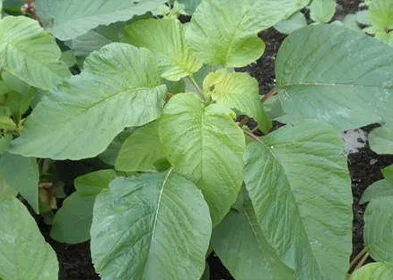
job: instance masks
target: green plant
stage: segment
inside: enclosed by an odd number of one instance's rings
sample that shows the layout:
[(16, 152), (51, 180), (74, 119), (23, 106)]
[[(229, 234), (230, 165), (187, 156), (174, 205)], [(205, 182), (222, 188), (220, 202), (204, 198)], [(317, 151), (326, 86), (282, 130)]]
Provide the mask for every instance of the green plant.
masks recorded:
[[(37, 16), (45, 28), (61, 41), (62, 54), (54, 38), (40, 27), (37, 21), (24, 17), (7, 16), (0, 21), (0, 46), (2, 77), (0, 84), (1, 121), (0, 196), (0, 278), (5, 279), (56, 279), (58, 271), (55, 254), (39, 233), (34, 221), (16, 197), (17, 192), (35, 213), (45, 215), (47, 223), (52, 223), (51, 237), (59, 241), (73, 244), (91, 239), (92, 258), (96, 269), (103, 279), (200, 279), (205, 269), (205, 258), (211, 246), (235, 279), (345, 279), (349, 268), (352, 227), (352, 200), (349, 175), (338, 132), (376, 122), (384, 122), (393, 101), (393, 54), (391, 48), (364, 35), (338, 26), (321, 25), (308, 27), (292, 33), (282, 45), (276, 61), (277, 86), (260, 101), (257, 81), (247, 74), (233, 71), (258, 59), (264, 53), (265, 45), (257, 36), (258, 32), (272, 26), (306, 6), (309, 1), (275, 0), (246, 1), (204, 0), (198, 5), (189, 23), (183, 24), (176, 18), (179, 10), (162, 9), (164, 16), (157, 15), (157, 8), (166, 1), (113, 1), (110, 5), (104, 0), (84, 1), (36, 0)], [(65, 199), (62, 206), (52, 218), (57, 198), (64, 198), (63, 184), (56, 162), (65, 159), (77, 160), (90, 159), (91, 167), (74, 181), (76, 191)], [(284, 113), (275, 117), (288, 125), (272, 132), (272, 121), (264, 108), (278, 102)], [(245, 124), (253, 117), (264, 136), (260, 137)], [(179, 1), (192, 13), (195, 1)]]

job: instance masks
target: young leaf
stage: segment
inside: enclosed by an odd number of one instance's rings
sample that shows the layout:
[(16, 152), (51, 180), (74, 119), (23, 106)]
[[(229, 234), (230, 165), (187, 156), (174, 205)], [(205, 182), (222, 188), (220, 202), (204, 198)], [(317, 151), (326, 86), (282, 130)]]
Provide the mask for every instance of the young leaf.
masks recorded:
[(60, 61), (61, 52), (55, 42), (54, 38), (44, 31), (40, 26), (38, 22), (26, 17), (18, 17), (8, 16), (0, 21), (0, 54), (2, 58), (0, 61), (0, 68), (3, 68), (32, 86), (47, 90), (51, 89), (65, 78), (71, 75), (66, 65)]
[(127, 172), (150, 170), (155, 170), (155, 162), (165, 157), (163, 156), (163, 148), (160, 141), (158, 129), (158, 121), (150, 123), (143, 127), (137, 129), (126, 139), (121, 148), (115, 166), (116, 170)]
[(11, 148), (11, 152), (27, 156), (33, 156), (56, 159), (77, 159), (93, 157), (104, 151), (110, 143), (125, 127), (140, 126), (157, 119), (160, 115), (163, 104), (166, 87), (161, 85), (156, 63), (149, 51), (142, 49), (138, 49), (127, 44), (113, 43), (90, 55), (85, 62), (84, 71), (81, 75), (72, 77), (60, 85), (39, 103), (27, 121), (22, 136), (15, 140)]
[(295, 269), (299, 279), (344, 279), (348, 268), (349, 257), (352, 251), (351, 245), (352, 231), (352, 203), (351, 186), (347, 168), (346, 158), (340, 155), (344, 149), (342, 141), (332, 127), (326, 124), (317, 122), (304, 122), (293, 126), (286, 126), (257, 142), (249, 144), (246, 151), (245, 182), (256, 213), (257, 220), (266, 239), (277, 252), (286, 265)]
[(208, 75), (204, 81), (203, 85), (203, 89), (205, 97), (230, 108), (245, 114), (255, 119), (258, 123), (262, 131), (267, 132), (272, 126), (271, 121), (264, 111), (260, 101), (258, 84), (257, 80), (245, 73), (234, 72), (230, 73), (226, 69), (222, 69)]
[(58, 272), (59, 268), (55, 252), (52, 249), (45, 241), (38, 228), (34, 220), (28, 211), (18, 199), (10, 197), (6, 198), (0, 197), (0, 225), (0, 278), (5, 280), (10, 279), (29, 279), (52, 280), (58, 279)]
[(367, 264), (354, 272), (349, 278), (349, 280), (384, 280), (393, 279), (393, 265), (388, 263), (377, 262), (375, 263), (371, 263)]
[(360, 204), (366, 203), (371, 201), (371, 200), (383, 197), (391, 196), (393, 200), (393, 183), (391, 183), (385, 179), (381, 180), (377, 181), (370, 185), (365, 191), (362, 195), (360, 202)]
[(242, 67), (258, 59), (263, 53), (266, 45), (258, 38), (257, 33), (274, 25), (281, 20), (287, 17), (308, 4), (309, 0), (262, 0), (258, 1), (252, 0), (203, 0), (193, 15), (190, 25), (186, 31), (187, 43), (194, 54), (205, 63), (211, 65), (219, 65), (227, 67)]
[(183, 279), (198, 280), (202, 275), (205, 265), (205, 255), (208, 248), (212, 228), (207, 205), (201, 193), (193, 183), (171, 171), (164, 173), (145, 174), (134, 178), (120, 178), (113, 181), (110, 185), (110, 191), (102, 192), (96, 199), (91, 234), (92, 238), (91, 242), (92, 258), (96, 269), (103, 279), (144, 279), (148, 280), (165, 279)]
[(385, 197), (381, 197), (371, 200), (366, 209), (364, 217), (365, 224), (364, 229), (364, 237), (365, 245), (372, 258), (377, 261), (388, 262), (393, 262), (393, 196), (387, 196)]
[(371, 24), (381, 30), (384, 30), (393, 29), (393, 2), (390, 0), (373, 0), (370, 5), (369, 8), (369, 20)]
[(202, 63), (190, 54), (189, 50), (185, 42), (185, 27), (176, 19), (148, 19), (144, 20), (140, 20), (132, 23), (125, 28), (126, 41), (138, 47), (143, 47), (149, 49), (157, 56), (162, 77), (172, 81), (177, 81), (196, 72), (202, 67)]
[(246, 202), (245, 206), (240, 212), (232, 211), (226, 216), (222, 223), (213, 230), (212, 243), (215, 252), (236, 280), (245, 280), (254, 279), (258, 275), (263, 276), (263, 280), (291, 279), (295, 279), (294, 271), (287, 267), (280, 259), (274, 250), (265, 239), (256, 219), (254, 211), (250, 202)]
[(317, 25), (307, 27), (292, 33), (283, 43), (277, 57), (276, 65), (277, 88), (285, 111), (292, 121), (307, 119), (320, 119), (328, 122), (340, 131), (363, 126), (372, 123), (384, 121), (393, 101), (393, 70), (390, 66), (393, 62), (393, 49), (365, 35), (340, 26), (332, 25)]
[(37, 13), (41, 20), (44, 27), (50, 31), (58, 38), (63, 41), (72, 39), (77, 37), (100, 25), (108, 25), (115, 22), (122, 21), (126, 21), (132, 18), (136, 15), (141, 15), (156, 8), (161, 4), (165, 3), (168, 0), (114, 0), (110, 1), (104, 0), (86, 0), (82, 2), (78, 0), (69, 0), (65, 2), (61, 0), (37, 0), (36, 5)]
[(18, 155), (14, 155), (9, 153), (5, 153), (0, 159), (0, 176), (2, 175), (7, 185), (16, 190), (27, 200), (36, 213), (39, 213), (39, 201), (38, 197), (39, 171), (38, 165), (36, 159), (23, 157)]
[(90, 239), (90, 229), (92, 221), (93, 209), (95, 198), (103, 189), (107, 189), (111, 181), (117, 177), (114, 170), (101, 170), (78, 177), (75, 181), (76, 192), (75, 192), (65, 199), (62, 206), (56, 214), (54, 218), (50, 234), (53, 239), (59, 242), (73, 244), (84, 242)]
[(393, 154), (393, 127), (379, 127), (370, 132), (368, 140), (370, 144), (370, 148), (375, 152), (379, 154)]
[(310, 6), (310, 16), (313, 21), (319, 23), (326, 23), (330, 21), (334, 15), (335, 11), (336, 4), (335, 0), (313, 0), (311, 5)]
[(304, 27), (307, 26), (307, 21), (304, 14), (300, 12), (297, 12), (287, 19), (284, 19), (277, 23), (274, 27), (277, 30), (281, 33), (285, 34), (289, 34), (295, 31), (296, 30)]
[(160, 137), (169, 162), (174, 166), (176, 171), (190, 179), (201, 189), (208, 204), (214, 225), (218, 224), (221, 219), (228, 213), (230, 207), (235, 201), (242, 183), (243, 167), (243, 155), (245, 147), (245, 142), (243, 133), (233, 120), (235, 113), (219, 104), (213, 104), (206, 107), (198, 96), (191, 94), (178, 94), (172, 97), (164, 109), (164, 113), (160, 121)]

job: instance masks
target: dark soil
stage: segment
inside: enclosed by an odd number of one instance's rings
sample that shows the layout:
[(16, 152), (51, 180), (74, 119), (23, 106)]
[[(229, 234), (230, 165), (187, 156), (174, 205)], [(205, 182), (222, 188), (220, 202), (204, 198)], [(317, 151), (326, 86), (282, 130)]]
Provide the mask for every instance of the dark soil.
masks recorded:
[[(393, 163), (393, 156), (384, 156), (378, 155), (373, 152), (367, 147), (355, 154), (348, 155), (348, 164), (352, 180), (352, 190), (354, 197), (353, 257), (363, 248), (363, 222), (364, 206), (359, 205), (360, 198), (365, 189), (372, 183), (378, 180), (382, 179), (381, 169)], [(91, 262), (89, 244), (88, 242), (76, 245), (69, 245), (56, 242), (49, 237), (49, 228), (45, 224), (40, 223), (41, 230), (47, 240), (52, 246), (56, 252), (60, 263), (60, 267), (59, 280), (92, 280), (99, 279), (95, 272)], [(286, 37), (273, 29), (270, 29), (258, 35), (266, 42), (266, 50), (264, 55), (256, 62), (237, 71), (245, 71), (249, 73), (258, 80), (261, 94), (265, 94), (275, 87), (275, 75), (274, 70), (275, 58), (281, 44)], [(213, 252), (208, 259), (212, 280), (233, 280), (231, 276)], [(358, 9), (359, 0), (338, 0), (335, 18), (342, 19), (346, 14), (355, 13)], [(367, 126), (365, 130), (369, 132), (377, 126)]]

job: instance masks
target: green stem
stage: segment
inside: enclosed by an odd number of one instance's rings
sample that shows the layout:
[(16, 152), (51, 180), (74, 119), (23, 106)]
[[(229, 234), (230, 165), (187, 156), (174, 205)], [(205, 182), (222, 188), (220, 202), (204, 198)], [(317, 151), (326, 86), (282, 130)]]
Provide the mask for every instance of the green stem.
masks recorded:
[(367, 247), (364, 247), (354, 258), (350, 263), (349, 267), (349, 271), (351, 271), (351, 269), (365, 254), (369, 254), (367, 252)]
[(257, 136), (252, 133), (248, 131), (243, 130), (244, 134), (251, 138), (252, 139), (258, 142), (263, 143), (263, 140)]
[(188, 76), (189, 79), (197, 91), (199, 95), (200, 95), (203, 100), (204, 98), (203, 93), (201, 88), (200, 88), (198, 84), (194, 78), (193, 75)]

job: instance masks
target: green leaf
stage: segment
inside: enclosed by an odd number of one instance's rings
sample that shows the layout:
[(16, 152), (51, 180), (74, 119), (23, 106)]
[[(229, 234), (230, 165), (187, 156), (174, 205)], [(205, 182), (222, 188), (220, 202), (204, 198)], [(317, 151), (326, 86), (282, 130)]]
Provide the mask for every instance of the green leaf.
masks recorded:
[(335, 0), (313, 0), (311, 5), (310, 6), (310, 17), (314, 22), (321, 23), (326, 23), (330, 21), (334, 15), (335, 13), (336, 4)]
[(82, 196), (94, 196), (100, 193), (104, 189), (108, 189), (109, 183), (117, 177), (116, 172), (112, 169), (104, 169), (106, 170), (101, 170), (89, 173), (85, 175), (77, 177), (74, 182), (77, 192)]
[(276, 67), (277, 87), (284, 109), (291, 121), (296, 121), (306, 119), (320, 119), (328, 122), (340, 131), (360, 127), (372, 123), (386, 121), (393, 101), (393, 70), (390, 66), (393, 62), (393, 49), (361, 33), (335, 25), (314, 25), (294, 32), (283, 42), (276, 60)]
[(47, 90), (51, 89), (67, 77), (71, 75), (66, 65), (60, 61), (61, 52), (55, 42), (54, 38), (44, 31), (40, 26), (39, 22), (23, 16), (19, 17), (8, 16), (0, 21), (0, 53), (2, 57), (0, 61), (0, 67), (8, 71), (32, 86)]
[(393, 262), (393, 196), (388, 196), (386, 197), (380, 197), (371, 200), (366, 209), (364, 216), (365, 225), (364, 228), (364, 242), (372, 258), (377, 261), (388, 262)]
[(196, 72), (202, 67), (202, 63), (190, 54), (189, 50), (185, 42), (185, 30), (184, 25), (180, 23), (177, 19), (152, 19), (140, 20), (130, 24), (125, 29), (126, 41), (138, 47), (143, 47), (152, 51), (157, 57), (159, 64), (161, 75), (164, 78), (173, 81), (177, 81)]
[(202, 275), (205, 265), (205, 255), (208, 248), (212, 228), (207, 205), (201, 193), (193, 183), (170, 171), (167, 173), (158, 173), (146, 174), (133, 178), (120, 178), (113, 181), (110, 185), (110, 190), (100, 194), (96, 199), (91, 235), (92, 258), (96, 269), (103, 279), (155, 279), (193, 279), (198, 280)]
[(201, 2), (201, 0), (178, 0), (178, 2), (184, 5), (185, 9), (186, 12), (190, 15), (192, 15), (197, 7)]
[(346, 158), (340, 155), (344, 149), (342, 141), (332, 127), (324, 123), (308, 121), (291, 126), (288, 125), (276, 131), (259, 141), (248, 145), (245, 157), (245, 183), (254, 207), (258, 222), (266, 239), (277, 252), (285, 264), (294, 269), (299, 279), (345, 279), (348, 263), (352, 250), (352, 200), (350, 179), (348, 174)]
[(61, 0), (37, 0), (36, 5), (37, 13), (41, 20), (44, 27), (50, 31), (58, 38), (63, 41), (72, 39), (77, 37), (100, 25), (108, 25), (115, 22), (122, 21), (126, 21), (137, 15), (141, 15), (156, 8), (161, 4), (165, 3), (168, 0), (114, 0), (110, 1), (104, 0), (86, 0), (82, 2), (78, 0), (69, 0), (65, 2)]
[(214, 104), (207, 106), (194, 94), (178, 94), (171, 98), (164, 109), (164, 113), (160, 121), (160, 137), (169, 162), (174, 166), (176, 171), (190, 179), (201, 189), (208, 204), (214, 225), (218, 224), (221, 219), (225, 216), (236, 199), (242, 183), (243, 169), (243, 155), (245, 147), (245, 142), (243, 133), (233, 120), (235, 113), (219, 104)]
[(52, 280), (58, 279), (58, 272), (59, 268), (55, 252), (45, 241), (38, 228), (34, 220), (26, 208), (22, 205), (20, 201), (15, 198), (0, 198), (0, 226), (0, 278), (7, 280), (22, 280), (29, 279)]
[(354, 272), (350, 277), (349, 280), (386, 280), (393, 279), (393, 265), (391, 264), (384, 263), (380, 262), (375, 262), (377, 263), (371, 263), (367, 264)]
[(62, 52), (61, 59), (68, 67), (71, 67), (77, 64), (77, 60), (75, 55), (73, 51), (72, 50), (69, 50)]
[(4, 177), (0, 174), (0, 198), (4, 198), (8, 196), (15, 197), (16, 197), (17, 193), (17, 191), (9, 186), (8, 185), (5, 181)]
[(117, 177), (116, 172), (113, 170), (107, 169), (94, 172), (78, 177), (75, 181), (75, 187), (77, 191), (72, 194), (64, 200), (63, 204), (54, 217), (50, 234), (53, 239), (59, 242), (73, 244), (84, 242), (90, 239), (90, 231), (93, 214), (93, 209), (95, 198), (103, 189), (108, 189), (110, 182)]
[(84, 242), (90, 240), (90, 233), (89, 233), (91, 225), (93, 213), (93, 207), (95, 199), (95, 196), (81, 196), (77, 191), (65, 199), (61, 208), (57, 212), (54, 218), (50, 234), (51, 238), (59, 242), (70, 244), (75, 244)]
[(163, 156), (163, 148), (160, 141), (158, 129), (158, 121), (150, 123), (143, 127), (137, 129), (126, 139), (121, 148), (115, 166), (116, 170), (127, 172), (150, 170), (155, 170), (155, 162), (165, 157)]
[(142, 49), (138, 49), (127, 44), (113, 43), (90, 55), (85, 62), (84, 71), (81, 75), (70, 78), (47, 96), (39, 103), (27, 121), (22, 135), (12, 143), (11, 152), (27, 156), (57, 159), (79, 159), (93, 157), (104, 151), (110, 143), (125, 127), (140, 126), (157, 119), (160, 115), (163, 104), (166, 87), (160, 85), (160, 79), (156, 67), (156, 63), (149, 51)]
[(240, 67), (245, 66), (259, 58), (263, 54), (265, 47), (265, 43), (258, 38), (257, 33), (274, 25), (281, 20), (287, 17), (308, 4), (309, 0), (262, 0), (258, 1), (250, 0), (204, 0), (198, 7), (192, 17), (190, 25), (186, 31), (186, 36), (187, 42), (194, 55), (200, 59), (205, 63), (211, 65), (219, 65), (227, 67)]
[(257, 275), (262, 276), (264, 280), (290, 279), (295, 279), (294, 271), (283, 264), (273, 249), (266, 240), (258, 224), (254, 211), (250, 202), (246, 202), (246, 204), (241, 212), (232, 211), (228, 214), (221, 224), (214, 229), (212, 239), (212, 244), (215, 252), (219, 257), (225, 266), (237, 280), (243, 280), (256, 279)]
[(12, 136), (10, 135), (6, 135), (4, 136), (0, 136), (0, 155), (1, 155), (8, 149), (9, 145), (12, 140)]
[(389, 166), (384, 168), (383, 170), (382, 168), (382, 173), (385, 179), (393, 185), (393, 164)]
[(105, 151), (98, 156), (103, 162), (111, 166), (114, 166), (116, 162), (118, 155), (119, 152), (124, 142), (128, 137), (136, 128), (132, 127), (128, 128), (127, 128), (115, 137), (115, 138), (110, 144)]
[(360, 204), (363, 204), (369, 202), (374, 199), (380, 198), (382, 197), (393, 196), (393, 184), (384, 179), (375, 182), (368, 187), (362, 195), (360, 202)]
[(36, 213), (39, 213), (38, 184), (39, 184), (39, 170), (38, 165), (36, 159), (23, 157), (18, 155), (14, 155), (9, 153), (5, 153), (0, 159), (0, 175), (4, 176), (4, 181), (12, 188), (16, 190), (25, 198)]
[(393, 29), (393, 2), (389, 0), (373, 0), (370, 5), (369, 8), (369, 20), (371, 24), (372, 25), (380, 29), (380, 30), (384, 30)]
[(16, 129), (16, 125), (13, 120), (9, 117), (5, 116), (0, 116), (0, 130), (12, 130)]
[(271, 120), (268, 117), (264, 111), (260, 99), (258, 81), (250, 76), (246, 73), (232, 72), (231, 74), (227, 69), (222, 69), (208, 75), (204, 81), (203, 85), (203, 89), (205, 97), (212, 100), (217, 103), (222, 104), (232, 109), (234, 109), (255, 119), (258, 123), (262, 131), (267, 132), (272, 126)]
[(371, 132), (368, 137), (370, 148), (375, 152), (379, 154), (393, 154), (393, 128), (389, 127), (379, 127), (371, 131)]
[(307, 26), (307, 21), (303, 13), (299, 12), (297, 12), (288, 18), (280, 21), (273, 27), (281, 33), (285, 34), (289, 34), (295, 31), (296, 30), (304, 27)]

